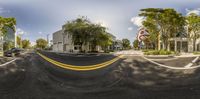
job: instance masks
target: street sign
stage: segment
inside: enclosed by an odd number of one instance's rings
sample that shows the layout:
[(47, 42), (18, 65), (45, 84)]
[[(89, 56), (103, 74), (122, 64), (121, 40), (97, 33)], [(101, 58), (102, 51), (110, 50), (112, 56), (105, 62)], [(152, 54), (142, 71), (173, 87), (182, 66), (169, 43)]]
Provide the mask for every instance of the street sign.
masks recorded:
[(146, 29), (142, 28), (140, 29), (139, 30), (137, 37), (138, 41), (140, 42), (146, 39), (149, 35), (148, 31)]
[(148, 31), (144, 28), (140, 28), (138, 32), (137, 39), (139, 42), (139, 46), (140, 50), (144, 45), (144, 42), (143, 42), (149, 35)]

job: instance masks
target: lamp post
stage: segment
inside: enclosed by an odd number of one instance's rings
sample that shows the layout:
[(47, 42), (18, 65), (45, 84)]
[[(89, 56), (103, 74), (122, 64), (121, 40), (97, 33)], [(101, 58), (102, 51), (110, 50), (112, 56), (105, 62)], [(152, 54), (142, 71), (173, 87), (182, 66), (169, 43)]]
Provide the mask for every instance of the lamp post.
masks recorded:
[(0, 51), (2, 54), (3, 57), (3, 42), (4, 44), (3, 40), (3, 36), (0, 36), (0, 47), (1, 47)]

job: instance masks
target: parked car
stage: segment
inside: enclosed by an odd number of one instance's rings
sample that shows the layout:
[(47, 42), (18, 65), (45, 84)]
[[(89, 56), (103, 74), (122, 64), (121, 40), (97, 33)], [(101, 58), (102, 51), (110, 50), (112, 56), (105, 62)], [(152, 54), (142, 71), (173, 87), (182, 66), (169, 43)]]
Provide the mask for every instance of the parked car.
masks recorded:
[(11, 57), (21, 55), (19, 54), (23, 51), (21, 49), (17, 48), (13, 48), (9, 50), (5, 52), (4, 51), (4, 56)]

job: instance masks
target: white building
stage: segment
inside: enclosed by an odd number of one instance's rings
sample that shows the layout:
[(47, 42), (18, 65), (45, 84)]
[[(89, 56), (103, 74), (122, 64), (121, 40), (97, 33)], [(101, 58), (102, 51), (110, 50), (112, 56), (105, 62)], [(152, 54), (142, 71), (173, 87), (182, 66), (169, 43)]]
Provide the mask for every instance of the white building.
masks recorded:
[(78, 48), (74, 48), (74, 46), (72, 42), (71, 37), (70, 35), (64, 32), (64, 29), (58, 31), (54, 33), (53, 34), (53, 51), (58, 52), (68, 52), (75, 51), (73, 50)]
[[(75, 52), (79, 52), (81, 46), (79, 45), (74, 45), (72, 41), (71, 35), (67, 33), (64, 32), (65, 29), (63, 25), (62, 28), (62, 29), (54, 33), (53, 34), (53, 51), (58, 52), (64, 52), (66, 53), (73, 52), (77, 53)], [(88, 46), (84, 46), (83, 45), (82, 50), (87, 51), (89, 51), (89, 44)]]
[[(62, 29), (54, 33), (53, 34), (53, 51), (57, 52), (61, 52), (68, 53), (73, 52), (75, 53), (80, 51), (81, 47), (80, 45), (74, 45), (72, 41), (71, 35), (67, 33), (64, 32), (65, 28), (66, 27), (62, 26)], [(91, 50), (91, 48), (89, 43), (84, 46), (82, 46), (82, 50), (86, 52), (92, 51)], [(98, 51), (102, 51), (102, 48), (100, 46), (96, 46), (96, 50)], [(116, 40), (116, 37), (114, 36), (109, 33), (110, 35), (113, 39), (114, 40)], [(107, 49), (113, 49), (113, 46), (111, 46)]]

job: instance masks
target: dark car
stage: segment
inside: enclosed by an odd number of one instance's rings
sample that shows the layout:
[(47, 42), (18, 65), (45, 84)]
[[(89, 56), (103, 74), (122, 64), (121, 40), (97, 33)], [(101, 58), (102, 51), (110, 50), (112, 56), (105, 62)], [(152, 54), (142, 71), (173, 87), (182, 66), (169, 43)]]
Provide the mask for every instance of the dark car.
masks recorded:
[(5, 52), (4, 51), (4, 56), (11, 57), (15, 56), (20, 55), (20, 54), (22, 50), (18, 48), (13, 48), (9, 50)]

